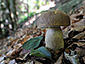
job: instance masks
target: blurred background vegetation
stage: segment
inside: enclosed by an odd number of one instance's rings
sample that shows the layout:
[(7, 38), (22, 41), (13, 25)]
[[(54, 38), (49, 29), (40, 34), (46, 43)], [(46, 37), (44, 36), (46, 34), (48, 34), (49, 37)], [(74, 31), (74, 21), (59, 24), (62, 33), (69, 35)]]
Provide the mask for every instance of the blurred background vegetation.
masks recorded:
[[(45, 12), (51, 10), (49, 11), (56, 10), (57, 8), (66, 12), (67, 13), (68, 13), (73, 10), (75, 10), (75, 8), (77, 8), (82, 4), (80, 3), (84, 0), (0, 0), (0, 38), (2, 38), (10, 35), (12, 31), (16, 31), (20, 26), (21, 28), (23, 24), (28, 25), (32, 23), (34, 22), (32, 21), (34, 21), (38, 18), (41, 13)], [(30, 22), (28, 23), (25, 22)]]

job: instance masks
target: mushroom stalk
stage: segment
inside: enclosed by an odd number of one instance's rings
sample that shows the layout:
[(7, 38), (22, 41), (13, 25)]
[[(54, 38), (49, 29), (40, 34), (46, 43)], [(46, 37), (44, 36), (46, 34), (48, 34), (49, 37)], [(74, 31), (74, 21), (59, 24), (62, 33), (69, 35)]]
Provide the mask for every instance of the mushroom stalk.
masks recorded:
[(64, 48), (64, 44), (62, 31), (60, 27), (57, 27), (53, 28), (49, 28), (45, 29), (47, 30), (45, 39), (46, 45), (46, 47), (53, 49), (55, 51), (59, 49)]

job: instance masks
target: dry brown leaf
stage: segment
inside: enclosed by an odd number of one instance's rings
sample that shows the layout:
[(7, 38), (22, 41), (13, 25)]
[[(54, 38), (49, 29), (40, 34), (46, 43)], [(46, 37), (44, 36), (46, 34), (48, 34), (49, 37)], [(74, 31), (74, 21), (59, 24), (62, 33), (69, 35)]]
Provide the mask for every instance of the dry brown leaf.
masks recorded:
[(84, 39), (85, 37), (85, 32), (81, 32), (83, 33), (80, 33), (77, 35), (72, 38), (80, 39)]
[(81, 25), (83, 26), (79, 26), (72, 28), (70, 29), (73, 30), (80, 32), (85, 31), (85, 25)]
[(28, 36), (27, 36), (19, 43), (23, 44), (29, 39), (33, 37), (30, 35)]
[(67, 47), (65, 50), (66, 53), (69, 53), (70, 51)]
[(76, 27), (85, 26), (85, 19), (83, 19), (78, 22), (73, 23), (71, 26), (75, 28)]
[(80, 21), (82, 18), (83, 20), (83, 14), (72, 14), (70, 17), (72, 21), (72, 23), (74, 23)]
[(85, 56), (85, 49), (83, 48), (78, 48), (78, 47), (74, 50), (76, 51), (78, 56)]
[(85, 55), (83, 58), (84, 64), (85, 62)]
[(61, 55), (58, 59), (55, 64), (64, 64), (62, 62), (63, 58), (63, 54), (61, 54)]
[(75, 42), (72, 44), (77, 44), (77, 45), (82, 47), (85, 46), (85, 43), (83, 42)]

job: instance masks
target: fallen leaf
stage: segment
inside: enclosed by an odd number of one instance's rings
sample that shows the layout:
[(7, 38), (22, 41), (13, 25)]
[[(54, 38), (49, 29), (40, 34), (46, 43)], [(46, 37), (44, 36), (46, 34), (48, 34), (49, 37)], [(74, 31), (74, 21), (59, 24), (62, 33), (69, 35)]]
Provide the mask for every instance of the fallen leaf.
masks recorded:
[(72, 26), (73, 28), (83, 26), (85, 26), (85, 19), (83, 19), (78, 22), (73, 23)]
[(84, 64), (85, 62), (85, 55), (83, 58)]
[(29, 39), (33, 37), (30, 35), (28, 36), (27, 36), (19, 43), (23, 44)]
[(55, 64), (64, 64), (62, 63), (63, 59), (63, 54), (61, 54), (61, 55), (58, 59)]
[(78, 55), (70, 55), (65, 52), (64, 51), (64, 55), (67, 60), (68, 60), (73, 64), (80, 64), (79, 60)]
[(84, 48), (80, 48), (78, 47), (74, 50), (78, 53), (76, 54), (80, 56), (85, 56), (85, 49)]
[(73, 28), (70, 29), (73, 30), (80, 32), (85, 31), (85, 25), (81, 25), (83, 26), (77, 26)]
[(51, 54), (45, 47), (41, 47), (35, 50), (31, 51), (30, 55), (38, 56), (42, 57), (46, 57), (50, 59), (51, 59)]
[(72, 24), (79, 21), (79, 23), (82, 18), (83, 20), (83, 14), (72, 14), (70, 17), (72, 21)]
[(9, 64), (15, 64), (15, 60), (11, 60), (10, 59)]
[(80, 39), (84, 39), (85, 37), (85, 32), (82, 32), (78, 34), (73, 37), (73, 38)]
[(40, 42), (43, 38), (41, 35), (40, 37), (36, 37), (32, 38), (24, 43), (23, 46), (24, 49), (33, 49), (39, 46)]

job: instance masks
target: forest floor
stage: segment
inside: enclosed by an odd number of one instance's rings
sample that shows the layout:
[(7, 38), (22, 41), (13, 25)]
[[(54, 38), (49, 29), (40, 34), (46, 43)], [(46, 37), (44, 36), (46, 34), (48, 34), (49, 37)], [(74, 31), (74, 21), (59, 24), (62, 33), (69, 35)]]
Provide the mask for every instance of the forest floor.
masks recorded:
[[(63, 36), (65, 44), (65, 48), (63, 52), (62, 50), (60, 54), (60, 51), (57, 51), (55, 52), (49, 49), (46, 50), (49, 50), (50, 54), (52, 54), (52, 55), (51, 59), (44, 57), (42, 57), (30, 55), (30, 51), (32, 50), (27, 49), (23, 49), (23, 44), (32, 38), (41, 36), (42, 34), (43, 38), (42, 41), (41, 41), (39, 46), (38, 47), (38, 48), (42, 46), (45, 47), (45, 43), (44, 40), (46, 31), (45, 29), (43, 30), (38, 29), (33, 27), (34, 26), (29, 27), (31, 26), (24, 26), (23, 28), (19, 28), (14, 35), (8, 37), (0, 40), (1, 43), (0, 44), (4, 45), (1, 47), (0, 48), (3, 48), (1, 49), (0, 50), (0, 64), (85, 64), (85, 10), (81, 5), (81, 7), (75, 10), (73, 14), (69, 15), (71, 20), (71, 25), (66, 27), (61, 27), (63, 32)], [(60, 55), (58, 56), (56, 58), (56, 55)]]

